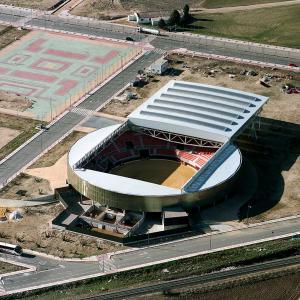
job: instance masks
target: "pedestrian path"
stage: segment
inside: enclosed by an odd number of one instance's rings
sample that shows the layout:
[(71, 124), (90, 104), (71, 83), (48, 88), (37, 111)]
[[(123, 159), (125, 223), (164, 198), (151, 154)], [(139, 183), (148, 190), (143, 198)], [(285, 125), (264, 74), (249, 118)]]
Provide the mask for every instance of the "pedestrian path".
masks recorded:
[(42, 197), (28, 200), (24, 200), (6, 199), (0, 199), (0, 207), (11, 208), (17, 208), (35, 206), (44, 205), (52, 203), (58, 201), (54, 199), (53, 195), (49, 195)]

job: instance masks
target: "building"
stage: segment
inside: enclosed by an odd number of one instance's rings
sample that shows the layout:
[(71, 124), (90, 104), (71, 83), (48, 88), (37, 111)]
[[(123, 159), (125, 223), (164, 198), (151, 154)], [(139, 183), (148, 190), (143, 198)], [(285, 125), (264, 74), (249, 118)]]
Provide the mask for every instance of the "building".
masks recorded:
[(149, 14), (145, 13), (139, 13), (135, 12), (134, 15), (136, 19), (136, 23), (141, 24), (150, 24), (151, 22), (151, 16)]
[[(116, 214), (113, 218), (117, 223), (109, 227), (127, 229), (127, 235), (132, 233), (125, 225), (129, 222), (135, 230), (141, 227), (148, 213), (160, 213), (166, 227), (179, 228), (187, 221), (186, 212), (206, 206), (213, 205), (218, 201), (226, 199), (238, 176), (242, 161), (242, 154), (233, 141), (241, 132), (252, 123), (253, 119), (258, 115), (268, 98), (263, 96), (232, 89), (188, 82), (172, 80), (129, 115), (126, 122), (101, 129), (91, 133), (78, 140), (71, 149), (68, 156), (68, 182), (78, 193), (102, 207), (99, 211), (98, 225), (104, 225), (102, 220)], [(163, 174), (169, 168), (171, 173)], [(179, 168), (186, 173), (178, 173)], [(124, 222), (129, 219), (134, 221)], [(131, 214), (130, 218), (125, 214)]]
[(151, 65), (149, 68), (149, 71), (153, 74), (161, 75), (166, 72), (169, 67), (169, 64), (167, 60), (163, 58), (160, 58), (152, 64)]

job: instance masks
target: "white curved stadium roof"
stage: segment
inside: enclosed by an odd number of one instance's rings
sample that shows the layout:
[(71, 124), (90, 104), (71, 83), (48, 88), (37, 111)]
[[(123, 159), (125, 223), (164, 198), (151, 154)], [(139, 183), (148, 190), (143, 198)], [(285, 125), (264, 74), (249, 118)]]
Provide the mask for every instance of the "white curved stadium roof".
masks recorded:
[(128, 116), (129, 120), (132, 124), (143, 127), (171, 132), (224, 143), (234, 136), (261, 108), (267, 101), (268, 97), (232, 89), (182, 81), (178, 81), (172, 80), (152, 96), (148, 100)]

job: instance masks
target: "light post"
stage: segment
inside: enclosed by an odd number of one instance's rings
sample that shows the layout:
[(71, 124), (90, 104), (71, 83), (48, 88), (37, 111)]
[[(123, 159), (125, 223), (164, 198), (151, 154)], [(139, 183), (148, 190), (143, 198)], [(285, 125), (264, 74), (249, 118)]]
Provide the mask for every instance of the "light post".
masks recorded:
[(210, 234), (210, 251), (212, 248), (212, 234)]
[(247, 224), (249, 224), (249, 215), (250, 209), (253, 207), (249, 204), (248, 204), (247, 209)]
[(52, 105), (52, 99), (50, 96), (50, 110), (51, 118), (50, 122), (52, 122), (53, 118), (53, 114)]

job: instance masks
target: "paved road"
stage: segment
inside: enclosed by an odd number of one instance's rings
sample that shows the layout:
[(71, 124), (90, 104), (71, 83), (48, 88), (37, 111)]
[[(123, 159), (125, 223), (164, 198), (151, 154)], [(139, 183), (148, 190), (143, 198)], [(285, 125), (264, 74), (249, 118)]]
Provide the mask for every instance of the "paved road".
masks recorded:
[[(10, 177), (20, 170), (41, 153), (45, 149), (51, 145), (62, 136), (83, 120), (86, 116), (70, 112), (48, 129), (48, 131), (44, 131), (41, 135), (24, 147), (14, 155), (0, 165), (0, 186), (4, 184)], [(131, 65), (107, 83), (94, 94), (89, 97), (77, 107), (91, 110), (95, 110), (112, 96), (125, 85), (136, 77), (137, 71), (149, 65), (161, 55), (155, 52), (148, 52)]]
[[(154, 39), (151, 44), (157, 48), (169, 50), (179, 48), (186, 48), (190, 50), (229, 56), (246, 59), (250, 59), (277, 64), (281, 64), (286, 65), (291, 62), (300, 65), (300, 54), (294, 52), (279, 50), (271, 50), (268, 48), (263, 48), (250, 46), (246, 43), (242, 44), (235, 44), (229, 41), (219, 41), (203, 37), (199, 38), (195, 35), (178, 35), (172, 34), (169, 36), (161, 36)], [(31, 16), (27, 12), (27, 18), (24, 19), (24, 12), (17, 11), (12, 13), (12, 9), (8, 10), (0, 7), (0, 20), (8, 22), (14, 22), (24, 20), (26, 25), (49, 28), (50, 29), (61, 30), (83, 34), (88, 34), (103, 37), (121, 39), (125, 39), (128, 35), (132, 37), (137, 41), (145, 39), (145, 35), (137, 33), (135, 28), (132, 28), (101, 21), (73, 18), (69, 18), (57, 16), (49, 15)]]
[(235, 231), (209, 236), (205, 236), (189, 239), (189, 241), (181, 240), (169, 244), (165, 244), (154, 246), (144, 249), (137, 250), (132, 252), (113, 255), (112, 259), (117, 268), (125, 268), (133, 265), (146, 264), (155, 261), (168, 259), (191, 254), (197, 252), (207, 251), (211, 249), (227, 247), (231, 245), (245, 243), (260, 239), (271, 238), (276, 235), (283, 235), (292, 232), (300, 232), (300, 217), (296, 219), (260, 226), (251, 227)]
[(300, 59), (293, 59), (288, 56), (280, 55), (279, 56), (279, 52), (274, 52), (274, 55), (271, 55), (263, 53), (240, 49), (238, 45), (235, 49), (233, 48), (228, 48), (224, 46), (219, 46), (206, 44), (205, 41), (200, 42), (196, 42), (193, 38), (188, 38), (184, 41), (179, 41), (174, 39), (170, 37), (158, 37), (151, 42), (154, 47), (159, 48), (165, 50), (171, 50), (181, 48), (186, 48), (192, 51), (197, 51), (212, 54), (222, 55), (244, 59), (254, 60), (267, 63), (287, 65), (292, 62), (297, 63), (295, 64), (300, 65)]
[[(300, 65), (300, 61), (299, 57), (291, 60), (290, 56), (293, 53), (274, 50), (271, 54), (265, 50), (257, 49), (253, 51), (253, 49), (244, 45), (234, 45), (233, 48), (229, 42), (216, 43), (215, 41), (207, 39), (198, 39), (194, 36), (184, 35), (173, 35), (169, 36), (160, 36), (152, 40), (151, 43), (156, 48), (167, 50), (171, 50), (179, 48), (186, 48), (190, 50), (229, 56), (246, 59), (251, 59), (270, 63), (287, 65), (287, 64), (292, 62)], [(72, 20), (54, 16), (42, 16), (44, 17), (35, 18), (25, 24), (28, 25), (44, 27), (54, 29), (93, 35), (120, 39), (124, 39), (129, 35), (138, 41), (145, 39), (145, 35), (136, 33), (134, 29), (123, 27), (114, 28), (115, 25), (103, 23)]]
[(295, 257), (285, 258), (268, 262), (260, 263), (249, 266), (240, 267), (230, 270), (225, 270), (203, 275), (199, 275), (172, 280), (166, 281), (159, 283), (153, 283), (148, 285), (135, 288), (130, 288), (98, 295), (89, 297), (80, 298), (80, 299), (91, 300), (128, 299), (126, 298), (137, 296), (151, 294), (159, 292), (167, 291), (173, 289), (186, 288), (195, 285), (214, 282), (222, 280), (229, 279), (233, 280), (237, 277), (243, 276), (253, 274), (264, 271), (275, 271), (281, 268), (293, 266), (299, 266), (300, 262), (300, 255)]
[[(209, 236), (200, 236), (192, 239), (188, 242), (183, 240), (136, 250), (120, 254), (112, 255), (110, 259), (105, 259), (104, 267), (105, 271), (112, 270), (119, 270), (123, 268), (134, 267), (139, 267), (145, 264), (158, 262), (164, 259), (175, 259), (178, 257), (212, 249), (210, 250), (215, 250), (220, 248), (234, 245), (238, 245), (245, 242), (251, 242), (265, 238), (273, 238), (280, 235), (288, 233), (300, 232), (300, 217), (295, 219), (282, 221), (275, 223), (223, 233), (212, 236), (211, 243)], [(6, 291), (11, 291), (46, 284), (51, 284), (55, 285), (55, 283), (62, 280), (66, 280), (86, 275), (90, 275), (97, 274), (102, 272), (102, 263), (94, 262), (65, 262), (39, 257), (16, 257), (8, 254), (8, 257), (24, 263), (31, 264), (37, 267), (37, 272), (32, 272), (3, 278), (2, 288)]]

